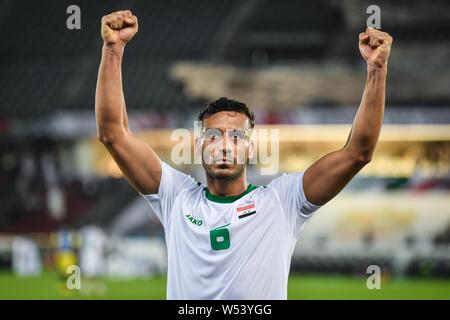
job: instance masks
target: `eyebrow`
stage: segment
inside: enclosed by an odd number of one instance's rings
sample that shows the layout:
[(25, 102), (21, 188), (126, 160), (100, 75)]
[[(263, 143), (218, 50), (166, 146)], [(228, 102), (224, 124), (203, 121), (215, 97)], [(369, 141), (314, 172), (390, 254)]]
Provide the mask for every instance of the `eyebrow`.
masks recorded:
[(223, 132), (229, 130), (241, 130), (249, 132), (251, 130), (247, 128), (227, 128), (211, 127), (204, 127), (203, 129), (204, 131), (208, 129), (215, 129), (219, 130)]

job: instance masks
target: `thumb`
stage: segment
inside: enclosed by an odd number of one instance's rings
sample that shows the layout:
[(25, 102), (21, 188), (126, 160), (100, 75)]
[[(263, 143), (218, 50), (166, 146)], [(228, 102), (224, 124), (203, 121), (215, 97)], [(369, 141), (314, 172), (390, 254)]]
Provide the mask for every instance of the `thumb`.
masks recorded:
[(124, 19), (127, 25), (133, 27), (135, 27), (137, 24), (137, 20), (132, 16), (126, 16)]
[(359, 35), (359, 42), (360, 46), (362, 44), (367, 44), (369, 43), (369, 39), (370, 39), (369, 35), (364, 32), (361, 32)]

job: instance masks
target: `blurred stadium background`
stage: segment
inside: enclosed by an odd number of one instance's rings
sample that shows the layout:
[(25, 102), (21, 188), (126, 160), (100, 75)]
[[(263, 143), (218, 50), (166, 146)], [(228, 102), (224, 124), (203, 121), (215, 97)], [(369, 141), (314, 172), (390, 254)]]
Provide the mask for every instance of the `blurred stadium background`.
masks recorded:
[[(148, 205), (128, 184), (95, 136), (94, 95), (102, 42), (99, 31), (101, 17), (112, 11), (129, 8), (139, 19), (139, 33), (127, 47), (123, 70), (123, 80), (131, 128), (150, 144), (164, 160), (170, 162), (172, 129), (182, 127), (191, 129), (199, 108), (208, 101), (223, 96), (242, 100), (255, 110), (258, 125), (280, 129), (280, 172), (301, 171), (322, 155), (342, 146), (345, 142), (364, 87), (366, 69), (357, 49), (357, 34), (365, 29), (368, 5), (377, 4), (381, 9), (381, 27), (395, 38), (389, 66), (385, 121), (381, 138), (372, 162), (333, 201), (321, 208), (301, 236), (292, 260), (289, 299), (450, 299), (450, 32), (450, 3), (445, 0), (380, 1), (338, 0), (230, 0), (72, 1), (60, 0), (32, 2), (0, 0), (0, 23), (2, 34), (0, 59), (0, 299), (123, 299), (164, 299), (166, 259), (162, 228)], [(102, 256), (102, 267), (95, 276), (83, 279), (82, 290), (67, 290), (60, 270), (71, 264), (81, 265), (81, 272), (92, 251)], [(371, 264), (380, 265), (382, 274), (382, 290), (368, 290), (366, 269)], [(81, 30), (68, 30), (66, 8), (74, 3), (81, 8)], [(272, 177), (259, 175), (256, 166), (249, 169), (249, 181), (258, 185), (267, 183)], [(179, 168), (204, 182), (201, 166), (186, 165)]]

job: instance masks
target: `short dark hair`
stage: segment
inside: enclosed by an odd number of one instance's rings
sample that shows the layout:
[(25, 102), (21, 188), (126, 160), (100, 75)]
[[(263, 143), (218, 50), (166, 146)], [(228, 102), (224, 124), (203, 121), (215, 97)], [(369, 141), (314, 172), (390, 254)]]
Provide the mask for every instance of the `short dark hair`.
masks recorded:
[(254, 128), (255, 117), (253, 112), (248, 108), (246, 104), (233, 99), (229, 99), (225, 97), (222, 97), (217, 100), (209, 103), (199, 112), (198, 119), (200, 122), (212, 115), (222, 111), (232, 111), (244, 114), (249, 118), (251, 128)]

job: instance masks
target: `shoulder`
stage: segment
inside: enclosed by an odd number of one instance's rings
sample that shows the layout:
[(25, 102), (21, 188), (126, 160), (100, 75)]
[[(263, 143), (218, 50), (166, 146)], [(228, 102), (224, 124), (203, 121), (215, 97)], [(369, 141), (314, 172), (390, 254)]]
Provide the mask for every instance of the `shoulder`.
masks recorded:
[(198, 186), (200, 183), (195, 180), (192, 176), (185, 173), (174, 168), (165, 162), (161, 161), (162, 174), (161, 181), (162, 183), (166, 183), (172, 185), (177, 188), (192, 188)]
[(261, 185), (259, 186), (254, 186), (256, 187), (254, 191), (250, 193), (250, 197), (256, 197), (262, 199), (266, 199), (270, 201), (274, 199), (275, 198), (279, 199), (276, 189), (269, 185)]
[(284, 173), (277, 177), (271, 180), (267, 186), (269, 188), (283, 194), (288, 193), (295, 191), (302, 190), (303, 188), (303, 178), (304, 172), (300, 172), (298, 173)]
[(178, 190), (178, 194), (174, 196), (191, 197), (197, 197), (202, 195), (204, 190), (206, 187), (202, 182), (195, 180), (192, 176), (188, 175), (188, 181), (185, 183), (179, 186)]

